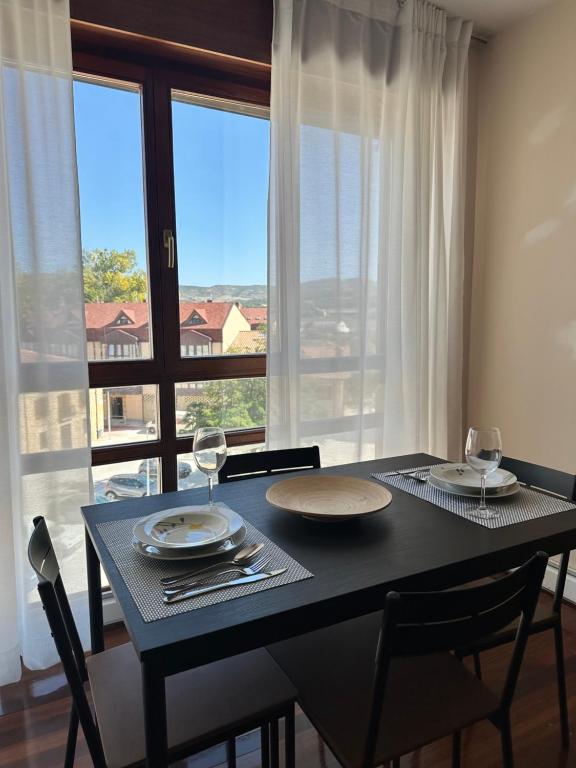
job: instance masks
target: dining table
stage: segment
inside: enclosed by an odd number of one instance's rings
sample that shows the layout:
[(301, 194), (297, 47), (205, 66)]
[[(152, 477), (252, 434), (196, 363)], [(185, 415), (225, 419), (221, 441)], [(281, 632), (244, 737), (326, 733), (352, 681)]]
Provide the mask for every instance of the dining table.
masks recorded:
[[(145, 622), (98, 528), (102, 522), (128, 520), (169, 508), (206, 503), (206, 487), (84, 507), (92, 653), (97, 653), (104, 649), (103, 606), (100, 566), (104, 571), (141, 664), (146, 741), (147, 767), (156, 768), (167, 765), (167, 734), (165, 680), (170, 675), (380, 610), (388, 591), (425, 591), (447, 588), (516, 567), (540, 550), (552, 556), (576, 548), (576, 509), (494, 529), (487, 528), (398, 488), (390, 488), (393, 500), (384, 510), (360, 519), (340, 522), (315, 522), (271, 506), (266, 499), (266, 490), (282, 477), (264, 476), (216, 486), (215, 495), (312, 573), (313, 577), (149, 622)], [(414, 454), (305, 471), (300, 474), (345, 475), (371, 480), (373, 474), (438, 463), (444, 460), (424, 454)]]

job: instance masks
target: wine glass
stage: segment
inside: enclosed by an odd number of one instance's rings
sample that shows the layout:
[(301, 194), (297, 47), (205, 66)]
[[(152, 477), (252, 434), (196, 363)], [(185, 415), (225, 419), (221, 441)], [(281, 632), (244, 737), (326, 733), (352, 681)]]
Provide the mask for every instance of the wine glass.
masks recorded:
[(498, 517), (499, 513), (488, 508), (486, 504), (486, 477), (498, 468), (502, 457), (502, 443), (499, 429), (494, 427), (481, 429), (475, 428), (470, 428), (468, 435), (465, 449), (466, 461), (472, 468), (480, 474), (481, 484), (480, 504), (476, 511), (470, 514), (485, 519)]
[(227, 449), (225, 435), (224, 431), (220, 428), (216, 427), (201, 427), (196, 430), (194, 435), (193, 450), (194, 459), (196, 464), (201, 471), (207, 475), (208, 479), (209, 507), (213, 508), (213, 478), (223, 466), (226, 460), (227, 454)]

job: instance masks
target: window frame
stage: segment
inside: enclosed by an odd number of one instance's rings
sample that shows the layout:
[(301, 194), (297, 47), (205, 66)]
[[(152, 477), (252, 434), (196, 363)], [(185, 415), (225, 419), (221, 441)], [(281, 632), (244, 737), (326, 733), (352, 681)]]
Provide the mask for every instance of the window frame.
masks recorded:
[[(146, 53), (103, 47), (97, 37), (87, 42), (84, 35), (76, 36), (73, 28), (73, 71), (82, 77), (103, 78), (135, 84), (141, 88), (144, 159), (145, 213), (147, 233), (151, 336), (153, 358), (145, 360), (106, 360), (88, 361), (90, 388), (101, 388), (151, 384), (158, 385), (159, 439), (92, 448), (92, 465), (96, 466), (139, 459), (160, 458), (162, 492), (178, 489), (177, 461), (180, 454), (193, 452), (193, 438), (177, 436), (175, 385), (180, 382), (262, 377), (266, 375), (266, 353), (182, 358), (180, 350), (179, 302), (177, 269), (169, 267), (162, 234), (164, 229), (176, 230), (175, 204), (172, 153), (172, 90), (270, 108), (269, 67), (227, 57), (179, 50), (177, 60)], [(265, 441), (265, 429), (237, 429), (227, 433), (228, 446), (242, 446)], [(175, 263), (177, 268), (178, 252), (175, 244)]]

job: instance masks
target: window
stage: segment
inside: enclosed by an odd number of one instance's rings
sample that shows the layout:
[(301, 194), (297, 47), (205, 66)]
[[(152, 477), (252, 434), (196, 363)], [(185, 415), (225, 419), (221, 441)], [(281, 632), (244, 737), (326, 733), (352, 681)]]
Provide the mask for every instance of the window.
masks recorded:
[(58, 414), (58, 418), (59, 422), (69, 419), (72, 415), (71, 410), (71, 398), (69, 393), (63, 393), (58, 396), (57, 400)]
[(36, 420), (39, 424), (44, 421), (48, 418), (48, 395), (39, 395), (34, 402), (34, 408), (35, 416)]
[(268, 87), (263, 79), (247, 87), (244, 75), (197, 74), (166, 62), (160, 70), (135, 57), (104, 59), (96, 49), (91, 54), (75, 51), (74, 62), (77, 73), (74, 90), (82, 233), (94, 483), (98, 502), (140, 496), (197, 484), (197, 476), (190, 462), (195, 425), (208, 422), (225, 427), (230, 451), (250, 450), (263, 443), (265, 418), (268, 154), (269, 150)]
[[(269, 126), (266, 109), (219, 101), (179, 91), (172, 91), (172, 120), (180, 311), (180, 337), (187, 356), (208, 354), (207, 345), (213, 355), (261, 353), (266, 350), (267, 294), (267, 219)], [(190, 328), (197, 329), (196, 340), (190, 339)]]
[(80, 199), (88, 360), (115, 359), (141, 359), (151, 357), (148, 281), (148, 252), (146, 235), (144, 176), (145, 161), (142, 134), (142, 88), (137, 84), (78, 75), (74, 84), (74, 104)]

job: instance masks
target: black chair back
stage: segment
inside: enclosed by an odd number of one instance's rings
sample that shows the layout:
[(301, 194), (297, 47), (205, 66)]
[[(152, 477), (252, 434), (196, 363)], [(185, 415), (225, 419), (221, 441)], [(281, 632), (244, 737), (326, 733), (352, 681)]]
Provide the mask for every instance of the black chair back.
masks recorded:
[(527, 639), (548, 559), (547, 554), (539, 553), (525, 564), (510, 574), (485, 585), (451, 591), (419, 593), (387, 593), (377, 653), (372, 707), (368, 732), (364, 765), (373, 765), (390, 661), (395, 657), (423, 655), (450, 651), (454, 648), (472, 646), (482, 638), (505, 627), (520, 617), (514, 648), (500, 699), (500, 711), (503, 715), (508, 711), (512, 700)]
[(529, 486), (556, 494), (569, 499), (576, 499), (576, 476), (557, 470), (541, 466), (524, 461), (508, 457), (503, 457), (500, 466), (504, 469), (511, 472), (517, 476), (519, 480)]
[[(533, 488), (547, 491), (572, 500), (576, 500), (576, 475), (508, 457), (502, 457), (501, 467), (515, 474), (520, 481)], [(570, 551), (562, 554), (558, 570), (553, 607), (556, 612), (560, 611), (563, 598), (570, 556)]]
[(231, 482), (255, 477), (296, 471), (300, 470), (320, 468), (320, 454), (318, 446), (247, 453), (228, 456), (227, 460), (218, 474), (219, 483)]
[(34, 521), (34, 530), (29, 541), (28, 552), (28, 559), (38, 578), (38, 590), (72, 695), (73, 709), (82, 726), (92, 759), (96, 767), (105, 766), (105, 760), (101, 742), (85, 692), (84, 685), (88, 678), (83, 649), (61, 577), (58, 563), (44, 517), (36, 517)]

